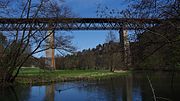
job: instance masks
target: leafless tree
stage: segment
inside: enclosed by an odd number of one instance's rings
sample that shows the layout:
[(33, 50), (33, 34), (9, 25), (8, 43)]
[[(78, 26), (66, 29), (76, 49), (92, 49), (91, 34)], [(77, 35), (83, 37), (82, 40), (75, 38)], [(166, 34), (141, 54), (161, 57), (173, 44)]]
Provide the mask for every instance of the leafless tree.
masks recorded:
[(112, 42), (116, 42), (117, 40), (117, 39), (114, 33), (112, 32), (114, 31), (109, 31), (106, 36), (105, 42), (107, 43)]
[[(161, 50), (162, 48), (164, 51), (164, 47), (169, 47), (169, 49), (174, 49), (172, 50), (178, 51), (177, 49), (179, 41), (179, 22), (180, 6), (180, 1), (178, 0), (132, 0), (134, 1), (129, 1), (129, 4), (127, 8), (121, 11), (119, 10), (115, 11), (105, 6), (106, 7), (99, 7), (98, 12), (97, 12), (99, 17), (111, 17), (111, 16), (110, 12), (114, 11), (112, 15), (118, 15), (113, 17), (115, 17), (115, 18), (119, 17), (128, 18), (147, 18), (160, 19), (164, 19), (164, 22), (159, 25), (153, 27), (153, 28), (141, 30), (137, 29), (133, 32), (131, 33), (130, 37), (132, 42), (140, 42), (134, 46), (140, 47), (138, 48), (140, 53), (146, 53), (144, 54), (139, 54), (140, 60), (139, 62), (145, 61), (149, 61), (150, 60), (146, 60), (154, 54), (154, 53), (158, 54), (157, 52)], [(177, 59), (171, 59), (176, 61), (175, 65), (179, 64), (178, 60), (178, 56)], [(148, 26), (145, 24), (141, 24), (142, 28)], [(136, 50), (134, 47), (132, 51)], [(177, 51), (176, 54), (180, 54)], [(106, 8), (106, 10), (103, 9)], [(133, 26), (138, 26), (136, 25), (135, 25)], [(171, 52), (169, 53), (174, 53), (172, 52)]]
[[(139, 57), (138, 59), (136, 58), (135, 60), (140, 60), (139, 62), (137, 61), (135, 62), (144, 67), (148, 65), (151, 69), (157, 69), (157, 67), (164, 67), (168, 65), (174, 72), (176, 66), (177, 67), (179, 63), (180, 65), (180, 50), (179, 52), (180, 46), (180, 32), (179, 27), (180, 23), (179, 19), (180, 11), (180, 1), (178, 0), (134, 0), (132, 1), (128, 1), (130, 2), (129, 6), (125, 9), (119, 12), (119, 11), (114, 12), (116, 16), (114, 17), (135, 18), (147, 18), (160, 19), (164, 19), (164, 22), (159, 25), (153, 27), (149, 29), (141, 30), (135, 30), (133, 34), (134, 34), (137, 43), (133, 45), (133, 51), (137, 50), (138, 51), (132, 53), (136, 53), (135, 57)], [(103, 11), (103, 9), (98, 10), (98, 16), (102, 17), (104, 16), (108, 17), (112, 16), (108, 14), (113, 10), (108, 8), (106, 8), (110, 10), (105, 10), (106, 12)], [(158, 97), (155, 93), (150, 79), (148, 78), (153, 94), (154, 101), (156, 101)], [(142, 26), (146, 26), (145, 24), (143, 25), (142, 23)]]
[[(46, 50), (52, 48), (59, 50), (64, 50), (69, 52), (73, 52), (75, 49), (75, 47), (73, 47), (71, 42), (72, 38), (73, 37), (69, 36), (55, 35), (55, 42), (52, 47), (52, 45), (46, 46), (50, 43), (46, 39), (54, 33), (49, 33), (46, 31), (32, 30), (32, 25), (28, 25), (30, 26), (29, 30), (23, 30), (21, 31), (17, 29), (16, 31), (8, 32), (3, 32), (3, 35), (6, 36), (7, 40), (7, 44), (3, 46), (3, 51), (1, 56), (0, 54), (0, 65), (1, 79), (0, 83), (13, 83), (18, 74), (20, 69), (27, 60), (27, 59), (31, 57), (35, 54)], [(67, 17), (71, 17), (73, 16), (70, 9), (62, 3), (65, 1), (59, 0), (22, 0), (2, 0), (1, 2), (0, 0), (0, 5), (1, 17), (16, 18), (32, 18), (30, 19), (37, 18), (52, 18)], [(27, 47), (31, 47), (31, 51), (27, 52)], [(25, 24), (23, 26), (25, 27), (29, 24)]]

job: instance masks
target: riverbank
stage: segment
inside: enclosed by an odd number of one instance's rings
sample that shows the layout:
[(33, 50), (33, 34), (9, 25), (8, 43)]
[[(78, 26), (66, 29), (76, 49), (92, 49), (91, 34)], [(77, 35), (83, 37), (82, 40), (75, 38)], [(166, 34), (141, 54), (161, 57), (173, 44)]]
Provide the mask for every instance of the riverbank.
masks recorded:
[(107, 70), (57, 70), (53, 71), (45, 70), (37, 68), (22, 68), (17, 78), (16, 77), (16, 81), (17, 83), (26, 84), (42, 84), (56, 82), (74, 81), (83, 80), (89, 80), (100, 79), (104, 79), (112, 77), (123, 76), (121, 75), (126, 75), (131, 71), (117, 71), (111, 72)]

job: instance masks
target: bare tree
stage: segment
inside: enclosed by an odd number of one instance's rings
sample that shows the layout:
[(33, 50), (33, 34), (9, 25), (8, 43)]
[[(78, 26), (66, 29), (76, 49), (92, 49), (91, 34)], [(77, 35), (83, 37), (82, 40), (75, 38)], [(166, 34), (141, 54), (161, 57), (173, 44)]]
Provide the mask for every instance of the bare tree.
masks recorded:
[[(52, 35), (53, 33), (46, 34), (49, 33), (46, 31), (32, 30), (32, 25), (24, 24), (25, 25), (20, 25), (26, 27), (27, 25), (30, 26), (29, 30), (25, 30), (25, 29), (21, 31), (17, 29), (16, 31), (8, 32), (4, 32), (2, 33), (6, 36), (8, 43), (3, 47), (3, 51), (1, 56), (0, 57), (0, 63), (1, 79), (0, 83), (13, 83), (18, 74), (20, 69), (27, 60), (29, 58), (33, 56), (34, 54), (45, 51), (45, 50), (55, 48), (53, 49), (68, 51), (68, 52), (72, 52), (76, 49), (72, 45), (71, 41), (72, 37), (70, 36), (61, 36), (63, 35), (58, 36), (58, 35), (53, 37), (55, 37), (55, 42), (53, 46), (47, 46), (48, 42), (46, 41), (48, 37)], [(15, 0), (17, 1), (11, 0), (13, 1), (8, 1), (6, 5), (4, 6), (0, 6), (0, 11), (2, 11), (1, 15), (2, 17), (6, 17), (13, 18), (11, 17), (20, 18), (31, 18), (31, 19), (35, 18), (44, 17), (48, 18), (67, 17), (72, 17), (71, 11), (67, 6), (63, 5), (63, 1), (61, 0), (38, 0), (40, 1), (32, 0), (23, 0), (25, 1), (19, 0)], [(31, 47), (31, 51), (30, 52), (26, 52), (27, 47)], [(9, 14), (5, 14), (4, 12), (9, 12)], [(3, 1), (4, 2), (7, 0)]]
[(107, 43), (112, 42), (116, 42), (117, 40), (117, 39), (114, 33), (112, 32), (114, 31), (109, 31), (106, 36), (105, 42)]
[[(180, 4), (179, 0), (154, 0), (139, 0), (141, 1), (137, 1), (133, 4), (127, 9), (121, 12), (125, 17), (136, 18), (154, 18), (165, 19), (165, 22), (160, 25), (150, 29), (146, 29), (142, 32), (143, 31), (135, 33), (133, 33), (137, 36), (139, 43), (139, 52), (142, 52), (141, 59), (143, 61), (149, 61), (148, 58), (152, 58), (154, 54), (159, 54), (155, 56), (159, 56), (161, 53), (161, 57), (164, 53), (163, 51), (166, 50), (168, 55), (164, 55), (165, 60), (169, 60), (167, 61), (163, 61), (167, 63), (168, 64), (170, 64), (166, 62), (170, 61), (172, 63), (170, 67), (172, 67), (173, 64), (175, 65), (178, 63), (177, 59), (172, 59), (173, 56), (174, 57), (175, 57), (180, 53), (176, 52), (177, 55), (174, 54), (174, 56), (171, 53), (174, 53), (178, 48), (176, 48), (180, 46), (178, 45), (179, 41), (179, 22), (179, 17), (180, 11), (179, 13), (180, 7), (177, 5), (180, 5)], [(169, 57), (170, 53), (172, 57)], [(170, 19), (175, 19), (173, 20), (168, 20)], [(155, 58), (159, 59), (158, 57)], [(171, 60), (175, 61), (173, 62)], [(160, 64), (162, 63), (157, 63)], [(175, 62), (176, 60), (176, 64)]]
[[(132, 0), (134, 1), (129, 1), (129, 6), (125, 9), (121, 11), (118, 10), (113, 12), (113, 15), (118, 15), (114, 17), (133, 18), (147, 18), (160, 19), (164, 19), (163, 23), (152, 28), (148, 29), (141, 30), (137, 29), (132, 33), (131, 34), (131, 40), (135, 42), (140, 42), (136, 44), (133, 45), (138, 47), (134, 48), (133, 47), (133, 51), (139, 50), (138, 53), (142, 53), (138, 56), (140, 61), (138, 63), (145, 61), (149, 61), (150, 60), (146, 60), (154, 54), (154, 53), (158, 54), (157, 52), (166, 47), (166, 50), (169, 51), (172, 49), (170, 53), (172, 53), (176, 56), (171, 56), (177, 58), (175, 59), (171, 59), (172, 60), (176, 60), (176, 61), (175, 65), (179, 63), (177, 60), (178, 60), (178, 55), (176, 55), (173, 53), (179, 54), (177, 51), (178, 47), (179, 39), (179, 20), (180, 8), (180, 4), (179, 0)], [(105, 7), (107, 9), (103, 11), (104, 7), (102, 7), (100, 8), (99, 8), (97, 14), (101, 17), (111, 17), (109, 13), (113, 10), (107, 7)], [(141, 24), (142, 27), (146, 27), (146, 24)], [(172, 58), (170, 57), (168, 59)], [(164, 52), (159, 52), (162, 53)]]
[[(180, 24), (179, 18), (180, 12), (180, 1), (178, 0), (133, 0), (127, 8), (127, 9), (123, 10), (119, 13), (113, 12), (115, 13), (119, 16), (126, 18), (147, 18), (160, 19), (164, 19), (164, 22), (161, 24), (156, 26), (149, 29), (141, 30), (135, 30), (134, 33), (136, 40), (137, 43), (133, 45), (133, 50), (132, 52), (136, 54), (135, 57), (137, 58), (132, 61), (136, 60), (136, 64), (137, 63), (137, 61), (139, 66), (146, 67), (146, 66), (151, 67), (148, 69), (157, 69), (157, 67), (163, 67), (168, 66), (171, 70), (175, 71), (175, 67), (177, 67), (180, 62), (180, 50), (179, 52), (180, 46), (180, 32), (179, 28)], [(112, 9), (106, 8), (110, 10), (106, 10), (108, 12), (103, 12), (101, 8), (98, 12), (101, 18), (103, 16), (110, 17), (108, 14), (111, 10)], [(154, 91), (154, 89), (151, 82), (149, 78), (147, 78), (149, 82), (150, 86), (152, 90), (154, 101), (156, 101), (158, 97), (157, 96)], [(142, 26), (146, 26), (145, 24), (143, 25), (142, 23)], [(172, 77), (172, 82), (173, 80), (173, 75)], [(174, 71), (173, 74), (174, 76)]]

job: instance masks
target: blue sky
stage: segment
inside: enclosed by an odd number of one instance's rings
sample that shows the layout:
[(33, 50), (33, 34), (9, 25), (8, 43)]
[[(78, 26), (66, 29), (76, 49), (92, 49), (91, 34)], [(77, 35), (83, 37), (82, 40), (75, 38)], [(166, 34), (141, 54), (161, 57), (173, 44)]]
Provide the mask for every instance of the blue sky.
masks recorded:
[[(97, 17), (96, 14), (97, 16), (96, 12), (98, 4), (100, 4), (109, 8), (122, 9), (126, 7), (127, 0), (65, 0), (65, 4), (71, 8), (73, 13), (74, 13), (80, 17), (90, 18), (91, 17)], [(78, 49), (78, 51), (81, 50), (91, 48), (93, 48), (97, 46), (95, 45), (102, 44), (105, 42), (106, 34), (109, 32), (107, 31), (74, 31), (70, 32), (66, 32), (66, 33), (74, 36), (73, 43)], [(114, 31), (118, 39), (118, 31)]]
[(128, 0), (66, 0), (65, 3), (67, 5), (72, 9), (72, 11), (81, 17), (96, 17), (96, 14), (97, 6), (100, 4), (104, 6), (106, 6), (110, 8), (124, 9), (122, 8), (126, 7), (127, 1)]

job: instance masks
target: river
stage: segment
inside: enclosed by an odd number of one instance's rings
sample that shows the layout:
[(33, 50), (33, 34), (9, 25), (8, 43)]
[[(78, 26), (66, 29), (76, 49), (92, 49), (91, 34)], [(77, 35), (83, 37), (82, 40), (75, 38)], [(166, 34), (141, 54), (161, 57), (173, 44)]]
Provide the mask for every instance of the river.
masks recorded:
[[(71, 82), (62, 82), (53, 84), (37, 86), (36, 85), (32, 86), (17, 86), (12, 89), (8, 89), (2, 90), (0, 92), (0, 101), (153, 101), (153, 97), (152, 90), (149, 84), (149, 82), (147, 78), (147, 74), (141, 72), (137, 72), (135, 73), (131, 73), (128, 75), (118, 77), (114, 78), (110, 78), (101, 80), (81, 81)], [(173, 79), (172, 78), (172, 73), (166, 72), (150, 72), (152, 73), (148, 73), (148, 75), (151, 81), (152, 85), (155, 90), (155, 94), (157, 98), (158, 101), (180, 101), (180, 74), (176, 73)]]

